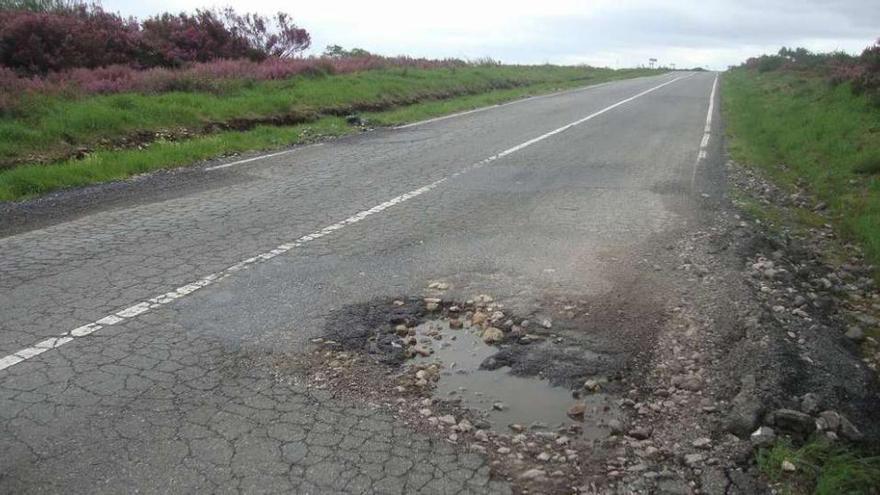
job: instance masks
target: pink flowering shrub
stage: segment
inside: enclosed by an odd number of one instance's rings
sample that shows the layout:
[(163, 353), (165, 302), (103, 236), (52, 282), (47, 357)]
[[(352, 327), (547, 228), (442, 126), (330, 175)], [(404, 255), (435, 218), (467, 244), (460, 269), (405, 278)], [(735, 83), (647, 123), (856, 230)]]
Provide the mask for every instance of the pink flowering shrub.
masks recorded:
[(64, 13), (17, 11), (0, 11), (0, 65), (25, 73), (35, 74), (81, 67), (96, 67), (114, 64), (128, 63), (136, 59), (139, 49), (139, 27), (135, 21), (104, 12), (99, 8), (92, 9), (80, 6)]
[(865, 93), (880, 101), (880, 39), (874, 45), (867, 47), (858, 58), (842, 52), (826, 53), (814, 53), (802, 48), (791, 49), (782, 47), (777, 54), (750, 58), (742, 66), (760, 72), (779, 71), (794, 71), (810, 73), (825, 77), (833, 85), (845, 83), (850, 83), (854, 93)]
[(273, 57), (292, 57), (309, 47), (311, 40), (307, 31), (295, 25), (287, 14), (279, 13), (270, 19), (254, 13), (241, 15), (230, 8), (220, 12), (212, 10), (198, 10), (193, 14), (161, 14), (142, 21), (107, 12), (95, 5), (77, 5), (69, 8), (38, 12), (23, 10), (0, 10), (0, 64), (24, 74), (44, 74), (76, 68), (94, 68), (117, 64), (138, 68), (159, 67), (180, 67), (193, 62), (245, 58), (257, 61)]
[(226, 83), (237, 81), (283, 80), (300, 75), (343, 74), (385, 68), (443, 68), (464, 66), (465, 62), (453, 59), (441, 60), (416, 59), (405, 57), (381, 57), (374, 54), (361, 57), (341, 58), (328, 57), (284, 58), (272, 57), (259, 61), (245, 59), (227, 60), (218, 60), (202, 63), (193, 63), (178, 69), (159, 67), (144, 69), (137, 69), (123, 65), (114, 65), (92, 69), (78, 68), (49, 73), (44, 76), (21, 76), (11, 69), (0, 67), (0, 94), (21, 94), (26, 92), (49, 94), (64, 91), (83, 95), (125, 92), (156, 93), (177, 90), (210, 91), (222, 90)]

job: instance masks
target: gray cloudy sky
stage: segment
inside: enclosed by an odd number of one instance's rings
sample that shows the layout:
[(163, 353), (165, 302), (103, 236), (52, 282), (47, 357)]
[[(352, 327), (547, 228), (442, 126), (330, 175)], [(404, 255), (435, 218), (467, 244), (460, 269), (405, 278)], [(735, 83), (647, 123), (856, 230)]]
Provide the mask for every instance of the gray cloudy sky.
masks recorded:
[(607, 66), (632, 66), (645, 63), (649, 57), (657, 57), (661, 63), (674, 63), (681, 67), (699, 65), (721, 70), (750, 56), (776, 51), (780, 46), (803, 46), (815, 50), (844, 50), (856, 54), (880, 36), (880, 0), (707, 0), (696, 2), (649, 0), (579, 0), (507, 1), (450, 0), (427, 2), (399, 0), (333, 0), (292, 2), (285, 0), (103, 0), (104, 8), (140, 17), (163, 11), (175, 11), (230, 5), (241, 11), (255, 11), (267, 14), (282, 10), (292, 14), (297, 23), (309, 30), (313, 38), (313, 52), (320, 52), (328, 43), (360, 47), (386, 55), (406, 54), (415, 56), (473, 58), (489, 56), (507, 62), (532, 63), (582, 63)]

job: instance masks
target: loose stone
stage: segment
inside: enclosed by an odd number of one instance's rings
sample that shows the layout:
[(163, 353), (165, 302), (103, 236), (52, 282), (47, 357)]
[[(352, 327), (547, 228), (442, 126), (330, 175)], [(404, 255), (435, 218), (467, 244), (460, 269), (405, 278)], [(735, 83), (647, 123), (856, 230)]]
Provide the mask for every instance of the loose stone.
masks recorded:
[(504, 333), (499, 329), (494, 327), (490, 327), (483, 331), (481, 338), (487, 344), (492, 344), (500, 342), (504, 339)]

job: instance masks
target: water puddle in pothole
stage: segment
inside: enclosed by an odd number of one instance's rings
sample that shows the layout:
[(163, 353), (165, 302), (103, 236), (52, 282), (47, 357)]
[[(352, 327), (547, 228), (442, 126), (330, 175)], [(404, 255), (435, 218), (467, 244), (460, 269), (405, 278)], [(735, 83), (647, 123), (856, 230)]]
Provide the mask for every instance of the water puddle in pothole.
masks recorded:
[[(484, 360), (498, 352), (498, 348), (485, 344), (476, 328), (451, 329), (446, 320), (432, 320), (415, 327), (417, 340), (434, 351), (429, 357), (414, 357), (413, 362), (422, 364), (435, 363), (441, 367), (440, 377), (436, 384), (435, 397), (446, 400), (460, 399), (462, 406), (481, 413), (492, 429), (501, 432), (511, 432), (509, 425), (520, 425), (531, 431), (554, 431), (574, 425), (580, 426), (586, 439), (606, 438), (610, 430), (605, 424), (617, 407), (608, 395), (601, 393), (588, 394), (578, 400), (568, 388), (553, 386), (543, 378), (516, 376), (510, 373), (510, 368), (504, 367), (492, 370), (479, 369)], [(585, 405), (583, 417), (574, 419), (568, 415), (569, 409), (577, 403)]]

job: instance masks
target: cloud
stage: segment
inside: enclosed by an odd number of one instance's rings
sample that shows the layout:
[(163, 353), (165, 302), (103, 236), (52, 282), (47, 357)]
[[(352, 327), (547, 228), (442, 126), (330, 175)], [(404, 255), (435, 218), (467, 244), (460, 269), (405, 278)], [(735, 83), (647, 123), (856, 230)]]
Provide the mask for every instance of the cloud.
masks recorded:
[[(815, 50), (843, 50), (857, 53), (880, 35), (880, 5), (874, 0), (706, 0), (698, 2), (675, 2), (656, 0), (546, 0), (539, 2), (518, 0), (498, 1), (451, 0), (430, 4), (400, 0), (308, 2), (291, 7), (285, 0), (255, 0), (230, 3), (240, 10), (270, 13), (280, 10), (288, 11), (312, 33), (317, 52), (329, 43), (361, 47), (386, 55), (409, 54), (414, 56), (475, 58), (489, 56), (509, 62), (532, 63), (546, 62), (628, 66), (644, 63), (649, 56), (684, 67), (701, 65), (719, 68), (738, 63), (749, 56), (775, 51), (781, 46), (803, 46)], [(140, 16), (165, 10), (190, 10), (213, 5), (197, 0), (147, 0), (141, 3), (130, 0), (104, 0), (104, 7)], [(231, 2), (219, 1), (213, 6), (224, 6)]]

